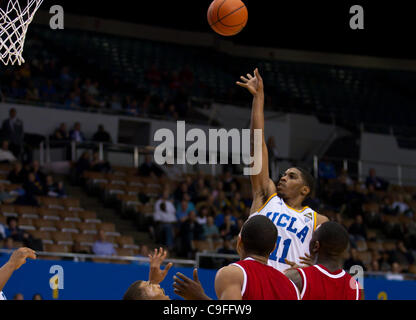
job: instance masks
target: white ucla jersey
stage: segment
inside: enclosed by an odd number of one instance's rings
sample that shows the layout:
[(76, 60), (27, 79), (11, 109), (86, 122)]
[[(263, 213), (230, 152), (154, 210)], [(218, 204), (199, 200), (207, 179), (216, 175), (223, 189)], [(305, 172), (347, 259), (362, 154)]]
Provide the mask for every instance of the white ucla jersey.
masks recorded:
[(273, 194), (259, 210), (252, 215), (260, 214), (269, 218), (276, 226), (278, 230), (278, 235), (276, 248), (269, 257), (268, 264), (273, 267), (282, 272), (291, 266), (285, 263), (285, 259), (296, 263), (300, 265), (301, 263), (299, 259), (307, 253), (309, 254), (309, 244), (313, 233), (316, 228), (316, 212), (309, 207), (305, 207), (299, 211), (288, 206), (277, 194)]

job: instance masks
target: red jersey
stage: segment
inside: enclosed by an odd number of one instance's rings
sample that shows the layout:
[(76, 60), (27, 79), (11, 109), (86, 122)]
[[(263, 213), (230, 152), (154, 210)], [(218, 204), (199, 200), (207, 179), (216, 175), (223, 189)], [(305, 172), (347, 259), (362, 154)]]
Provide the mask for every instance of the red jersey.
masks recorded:
[(244, 277), (244, 281), (242, 289), (242, 296), (243, 300), (300, 300), (299, 292), (295, 284), (290, 280), (281, 272), (272, 267), (259, 262), (251, 258), (245, 258), (247, 259), (230, 264), (238, 267), (243, 271)]
[(301, 295), (301, 300), (359, 300), (361, 297), (360, 288), (358, 282), (346, 272), (344, 270), (340, 269), (334, 272), (331, 272), (322, 265), (314, 265), (309, 267), (297, 269), (301, 276), (303, 285)]

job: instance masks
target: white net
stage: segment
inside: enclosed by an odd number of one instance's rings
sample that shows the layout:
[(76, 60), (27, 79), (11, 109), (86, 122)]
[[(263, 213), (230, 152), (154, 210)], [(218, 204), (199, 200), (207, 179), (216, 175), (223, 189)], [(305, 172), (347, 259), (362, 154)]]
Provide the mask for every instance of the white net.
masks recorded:
[(0, 7), (0, 60), (6, 65), (10, 64), (13, 65), (17, 62), (20, 65), (26, 61), (23, 58), (23, 48), (28, 27), (41, 4), (43, 0), (2, 0), (8, 3)]

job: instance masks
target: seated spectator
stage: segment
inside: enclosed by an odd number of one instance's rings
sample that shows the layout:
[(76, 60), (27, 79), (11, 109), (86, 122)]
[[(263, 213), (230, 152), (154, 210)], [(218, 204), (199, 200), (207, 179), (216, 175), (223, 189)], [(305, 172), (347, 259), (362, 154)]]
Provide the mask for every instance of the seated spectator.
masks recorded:
[(338, 177), (338, 180), (339, 182), (347, 187), (353, 186), (354, 182), (349, 176), (347, 170), (343, 169), (341, 169), (341, 171)]
[(54, 85), (52, 80), (48, 79), (46, 83), (46, 84), (43, 85), (40, 90), (40, 94), (43, 100), (45, 101), (52, 102), (56, 101), (57, 95), (57, 91), (55, 86)]
[(11, 250), (17, 249), (16, 248), (14, 241), (12, 237), (8, 237), (4, 239), (2, 249)]
[(0, 184), (0, 204), (10, 204), (15, 202), (17, 198), (16, 196), (11, 194), (11, 193), (6, 191), (5, 186), (4, 184)]
[(203, 224), (204, 232), (204, 236), (206, 240), (212, 241), (216, 241), (220, 239), (220, 235), (219, 231), (217, 227), (214, 223), (214, 219), (212, 216), (208, 216), (207, 218), (207, 222), (204, 226)]
[(29, 173), (28, 178), (28, 180), (23, 184), (23, 188), (25, 192), (24, 195), (19, 196), (17, 200), (16, 199), (16, 204), (38, 206), (37, 198), (35, 197), (44, 195), (44, 193), (42, 185), (37, 180), (36, 182), (35, 176), (33, 173)]
[(41, 239), (35, 238), (32, 235), (25, 231), (23, 231), (23, 246), (31, 249), (37, 251), (43, 251), (43, 243)]
[(214, 197), (214, 201), (216, 199), (221, 191), (224, 191), (223, 183), (220, 179), (219, 182), (218, 180), (215, 188), (212, 192), (212, 196)]
[(63, 182), (54, 182), (53, 177), (50, 175), (49, 174), (46, 178), (46, 182), (44, 187), (45, 195), (51, 197), (65, 197), (66, 195), (63, 186)]
[(402, 270), (402, 268), (398, 262), (393, 262), (391, 272), (390, 272), (386, 275), (386, 279), (389, 280), (395, 280), (400, 281), (404, 280), (404, 275), (401, 274)]
[(38, 88), (34, 85), (32, 81), (30, 81), (27, 88), (26, 92), (26, 96), (25, 99), (30, 102), (35, 101), (39, 101), (40, 97)]
[[(234, 248), (232, 244), (231, 239), (227, 238), (223, 240), (223, 246), (217, 250), (217, 253), (222, 254), (236, 255), (238, 254), (236, 250)], [(224, 266), (229, 265), (229, 264), (238, 260), (238, 258), (234, 259), (221, 258), (221, 266)]]
[(7, 220), (7, 227), (5, 231), (6, 235), (6, 239), (7, 238), (11, 237), (14, 241), (23, 242), (23, 230), (20, 229), (18, 225), (18, 219), (15, 217), (8, 217)]
[(75, 170), (77, 177), (82, 177), (84, 171), (92, 170), (91, 169), (90, 153), (88, 151), (84, 151), (81, 156), (78, 160), (75, 166)]
[(9, 149), (9, 143), (7, 140), (3, 140), (2, 142), (2, 146), (0, 150), (0, 163), (10, 163), (16, 161), (16, 157), (13, 154)]
[(209, 215), (209, 211), (207, 207), (200, 207), (202, 208), (198, 211), (197, 218), (197, 222), (203, 226), (207, 223), (207, 219)]
[(369, 175), (366, 179), (366, 185), (368, 189), (369, 185), (373, 185), (376, 191), (377, 190), (382, 190), (386, 191), (388, 187), (389, 183), (385, 180), (381, 178), (376, 176), (376, 172), (374, 168), (371, 168), (369, 171)]
[(238, 235), (240, 231), (238, 228), (237, 222), (231, 218), (234, 216), (229, 215), (225, 215), (224, 217), (224, 221), (219, 228), (220, 234), (220, 235), (223, 239), (228, 238), (232, 239), (233, 238)]
[(39, 161), (35, 160), (36, 161), (33, 161), (30, 172), (34, 174), (36, 182), (37, 182), (43, 186), (45, 184), (46, 180), (46, 174), (43, 173), (40, 167), (40, 165)]
[(9, 173), (7, 177), (7, 180), (14, 184), (22, 184), (26, 181), (27, 177), (27, 172), (23, 167), (21, 162), (15, 162), (14, 167)]
[(113, 110), (116, 110), (121, 111), (123, 108), (121, 102), (119, 98), (116, 94), (113, 94), (109, 103), (109, 108)]
[[(189, 213), (191, 211), (195, 211), (195, 206), (193, 202), (192, 203), (191, 198), (189, 194), (188, 193), (184, 193), (186, 194), (183, 194), (182, 201), (186, 201), (187, 205), (187, 213)], [(179, 209), (179, 206), (178, 207)]]
[(81, 243), (79, 241), (75, 241), (72, 247), (71, 251), (72, 253), (83, 254), (91, 254), (90, 250), (86, 250), (85, 248), (82, 248)]
[(41, 294), (39, 293), (35, 293), (32, 298), (32, 300), (43, 300), (43, 298)]
[(146, 156), (145, 154), (145, 162), (139, 166), (138, 173), (139, 176), (148, 177), (152, 175), (152, 174), (158, 177), (159, 177), (163, 174), (164, 174), (163, 170), (156, 164), (152, 161), (152, 156), (151, 154), (147, 154)]
[(70, 139), (69, 133), (67, 129), (66, 123), (61, 123), (59, 127), (54, 132), (54, 133), (51, 138), (52, 141), (69, 141)]
[(190, 211), (187, 218), (180, 226), (179, 234), (180, 240), (180, 246), (179, 255), (186, 258), (193, 259), (192, 240), (203, 240), (204, 234), (204, 230), (202, 226), (198, 223), (196, 219), (196, 215), (194, 211)]
[(398, 241), (396, 244), (396, 250), (394, 250), (391, 254), (391, 260), (394, 261), (398, 262), (402, 267), (406, 267), (413, 264), (415, 259), (411, 251), (407, 249), (403, 241)]
[(355, 222), (349, 227), (348, 231), (350, 235), (350, 239), (354, 247), (356, 246), (356, 241), (366, 240), (367, 238), (367, 232), (366, 227), (363, 222), (363, 219), (361, 215), (357, 215), (355, 218)]
[(81, 106), (81, 98), (79, 92), (75, 91), (71, 91), (67, 99), (64, 102), (65, 107), (69, 109), (74, 108), (80, 108)]
[(211, 216), (215, 217), (217, 214), (217, 210), (215, 205), (214, 204), (214, 197), (211, 195), (210, 194), (207, 198), (207, 200), (202, 202), (197, 203), (195, 208), (196, 208), (197, 213), (202, 207), (206, 207), (208, 210), (208, 215)]
[(392, 206), (394, 211), (395, 210), (399, 215), (406, 214), (410, 214), (412, 217), (412, 213), (410, 207), (405, 203), (404, 196), (404, 195), (400, 193), (396, 195), (396, 199), (393, 203)]
[[(148, 246), (144, 244), (140, 246), (140, 251), (138, 255), (136, 255), (136, 257), (143, 258), (149, 258), (149, 254), (151, 253)], [(150, 265), (149, 262), (145, 261), (134, 261), (139, 265), (148, 266)]]
[(380, 268), (380, 269), (382, 272), (386, 272), (391, 270), (390, 260), (391, 260), (388, 252), (386, 251), (384, 251), (380, 253), (381, 255), (379, 259), (378, 260)]
[(391, 196), (392, 195), (388, 195), (383, 198), (382, 209), (382, 213), (388, 215), (396, 215), (397, 213), (397, 212), (393, 206), (393, 200)]
[(236, 183), (236, 181), (232, 175), (231, 171), (226, 171), (223, 180), (223, 188), (224, 192), (230, 192), (231, 190), (231, 185), (232, 183)]
[(13, 300), (24, 300), (24, 295), (22, 293), (18, 293), (14, 295)]
[(98, 152), (94, 152), (93, 154), (93, 158), (90, 165), (91, 165), (91, 169), (89, 169), (93, 171), (107, 173), (111, 171), (111, 166), (109, 162), (108, 161), (100, 160), (99, 158), (99, 154)]
[(227, 198), (224, 191), (220, 191), (222, 192), (219, 192), (217, 199), (215, 199), (214, 204), (217, 210), (220, 210), (225, 207), (230, 207), (231, 205), (230, 201)]
[(328, 159), (324, 158), (320, 161), (319, 160), (318, 171), (319, 177), (327, 180), (331, 179), (335, 179), (337, 178), (335, 169), (334, 164), (329, 161)]
[(174, 225), (177, 221), (175, 208), (172, 202), (168, 200), (169, 198), (169, 194), (166, 190), (162, 196), (162, 198), (157, 201), (154, 206), (155, 210), (153, 217), (154, 221), (156, 224), (156, 237), (157, 241), (167, 246), (171, 250), (173, 249), (174, 241)]
[(232, 215), (232, 211), (230, 207), (224, 207), (223, 209), (223, 213), (219, 213), (215, 218), (215, 225), (219, 228), (223, 225), (226, 216), (231, 216), (231, 219), (235, 222), (233, 223), (237, 223), (237, 219)]
[(116, 255), (116, 251), (113, 244), (107, 241), (106, 240), (106, 235), (104, 230), (99, 230), (98, 237), (97, 241), (93, 244), (92, 251), (95, 255), (104, 256), (112, 256)]
[(246, 207), (244, 203), (241, 199), (241, 195), (239, 192), (235, 192), (233, 197), (231, 199), (231, 207), (235, 210), (240, 213), (242, 213), (244, 212)]
[(86, 141), (84, 133), (81, 130), (81, 124), (78, 122), (76, 122), (73, 127), (69, 134), (71, 141), (79, 142), (83, 142)]
[(6, 238), (6, 228), (1, 222), (0, 224), (0, 240), (2, 240)]
[(189, 189), (188, 184), (185, 182), (181, 182), (181, 183), (177, 188), (174, 193), (174, 198), (176, 203), (180, 203), (182, 201), (184, 194), (188, 193)]
[(92, 140), (96, 142), (111, 143), (112, 141), (110, 134), (106, 131), (105, 130), (103, 125), (101, 124), (100, 124), (97, 131), (93, 136)]
[(365, 272), (366, 270), (366, 269), (363, 262), (358, 258), (358, 253), (357, 249), (353, 248), (351, 248), (350, 251), (350, 256), (344, 263), (344, 269), (348, 272), (352, 266), (357, 265), (361, 266)]

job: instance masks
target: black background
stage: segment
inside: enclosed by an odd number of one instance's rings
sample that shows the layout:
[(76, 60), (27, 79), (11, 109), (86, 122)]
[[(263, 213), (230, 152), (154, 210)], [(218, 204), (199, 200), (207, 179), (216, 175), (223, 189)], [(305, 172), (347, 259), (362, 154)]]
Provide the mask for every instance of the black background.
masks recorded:
[[(266, 0), (244, 0), (249, 12), (248, 24), (240, 34), (226, 38), (238, 44), (339, 53), (347, 53), (372, 56), (402, 58), (416, 58), (416, 50), (413, 45), (416, 22), (412, 2), (403, 0), (386, 2), (376, 1), (355, 1), (337, 0), (327, 1), (319, 0), (315, 1), (297, 0), (286, 1)], [(119, 0), (115, 1), (79, 0), (65, 1), (45, 0), (42, 6), (45, 10), (55, 4), (61, 4), (66, 12), (144, 24), (148, 24), (192, 31), (213, 32), (208, 25), (206, 16), (211, 0), (180, 0), (176, 1), (160, 0)], [(361, 5), (364, 9), (364, 30), (350, 30), (349, 21), (352, 16), (349, 12), (351, 5)]]

